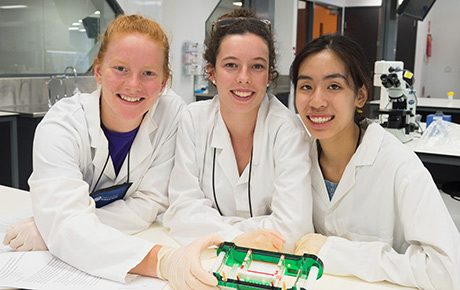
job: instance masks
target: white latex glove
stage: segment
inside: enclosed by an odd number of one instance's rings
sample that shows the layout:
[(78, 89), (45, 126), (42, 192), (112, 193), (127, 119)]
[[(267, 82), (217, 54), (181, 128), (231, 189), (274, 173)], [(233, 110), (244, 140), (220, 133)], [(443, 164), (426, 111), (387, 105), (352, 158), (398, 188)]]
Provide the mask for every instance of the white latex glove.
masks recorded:
[(202, 267), (200, 256), (202, 251), (213, 245), (217, 246), (225, 240), (217, 234), (212, 234), (206, 236), (200, 237), (190, 244), (181, 248), (173, 248), (164, 246), (160, 249), (158, 254), (157, 275), (160, 278), (164, 280), (168, 280), (173, 289), (182, 290), (196, 289), (197, 290), (219, 289), (216, 286), (218, 282), (216, 278)]
[(319, 234), (313, 233), (309, 233), (300, 238), (296, 244), (295, 253), (297, 255), (302, 255), (305, 253), (309, 254), (313, 254), (317, 256), (322, 247), (327, 240), (327, 236), (326, 236)]
[(284, 237), (282, 236), (280, 232), (275, 230), (261, 229), (262, 230), (257, 230), (239, 235), (233, 241), (237, 246), (251, 248), (259, 249), (269, 251), (277, 251), (277, 252), (281, 251), (284, 245), (285, 241)]
[(3, 245), (8, 245), (17, 251), (44, 251), (48, 249), (39, 232), (37, 228), (33, 217), (31, 217), (20, 221), (10, 226), (6, 230), (6, 234), (3, 241)]

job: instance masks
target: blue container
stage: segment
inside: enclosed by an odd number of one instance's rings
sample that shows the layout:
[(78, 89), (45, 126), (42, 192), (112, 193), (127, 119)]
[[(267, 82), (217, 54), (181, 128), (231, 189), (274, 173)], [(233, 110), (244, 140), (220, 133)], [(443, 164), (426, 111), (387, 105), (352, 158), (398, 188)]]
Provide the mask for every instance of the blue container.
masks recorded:
[(436, 120), (441, 119), (445, 121), (451, 122), (451, 115), (443, 115), (442, 112), (438, 112), (435, 114), (429, 114), (426, 119), (426, 126), (427, 128), (430, 124), (432, 122)]

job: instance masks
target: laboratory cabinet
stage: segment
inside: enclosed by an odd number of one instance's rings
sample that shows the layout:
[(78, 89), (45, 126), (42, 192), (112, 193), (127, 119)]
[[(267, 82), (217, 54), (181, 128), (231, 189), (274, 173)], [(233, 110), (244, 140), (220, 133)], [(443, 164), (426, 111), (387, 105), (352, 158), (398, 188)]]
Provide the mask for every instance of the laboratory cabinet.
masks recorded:
[(16, 119), (17, 153), (17, 184), (14, 184), (14, 180), (13, 176), (16, 170), (13, 165), (12, 159), (16, 157), (11, 154), (12, 144), (16, 144), (11, 139), (13, 134), (11, 134), (12, 127), (7, 122), (0, 122), (0, 133), (2, 137), (0, 143), (0, 160), (2, 165), (0, 168), (0, 184), (19, 188), (25, 190), (30, 190), (27, 182), (29, 177), (32, 172), (32, 151), (35, 129), (43, 117), (31, 117), (20, 115), (18, 115), (13, 117)]
[(17, 130), (17, 122), (16, 113), (0, 112), (0, 131), (2, 134), (2, 138), (0, 138), (0, 184), (12, 186), (17, 188), (19, 183), (18, 178), (18, 165)]

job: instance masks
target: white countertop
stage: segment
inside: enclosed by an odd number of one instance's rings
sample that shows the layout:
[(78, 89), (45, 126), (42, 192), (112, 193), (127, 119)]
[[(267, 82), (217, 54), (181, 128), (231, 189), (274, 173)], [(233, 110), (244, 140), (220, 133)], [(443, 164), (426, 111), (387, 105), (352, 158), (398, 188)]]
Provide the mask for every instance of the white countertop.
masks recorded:
[(14, 116), (18, 115), (18, 113), (10, 112), (8, 112), (0, 111), (0, 117)]
[[(385, 282), (372, 283), (368, 283), (355, 277), (342, 277), (324, 274), (316, 283), (314, 289), (317, 290), (332, 290), (336, 289), (345, 290), (349, 289), (354, 290), (360, 289), (373, 290), (402, 289), (416, 289), (412, 288), (404, 287)], [(28, 192), (21, 190), (3, 186), (0, 185), (0, 215), (5, 215), (13, 212), (31, 207), (30, 197)], [(159, 243), (160, 244), (172, 246), (178, 246), (177, 242), (171, 237), (166, 229), (158, 222), (156, 222), (148, 229), (136, 234), (136, 236)], [(202, 256), (204, 269), (210, 269), (214, 262), (215, 256), (213, 250), (209, 250)], [(163, 290), (173, 290), (168, 284)]]

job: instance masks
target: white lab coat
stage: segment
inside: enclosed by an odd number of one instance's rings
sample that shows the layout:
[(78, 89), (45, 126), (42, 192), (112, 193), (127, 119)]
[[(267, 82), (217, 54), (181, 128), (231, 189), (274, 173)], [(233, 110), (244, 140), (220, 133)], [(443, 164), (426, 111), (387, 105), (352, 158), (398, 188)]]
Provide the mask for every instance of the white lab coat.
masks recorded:
[(319, 254), (325, 265), (325, 272), (336, 275), (354, 275), (370, 282), (386, 280), (397, 284), (425, 289), (460, 289), (460, 269), (459, 262), (460, 238), (459, 233), (428, 171), (415, 154), (379, 125), (375, 123), (369, 126), (364, 135), (362, 142), (348, 164), (330, 202), (319, 165), (316, 142), (311, 149), (313, 197), (314, 205), (314, 224), (317, 232), (329, 236)]
[[(165, 214), (163, 221), (164, 225), (171, 228), (172, 235), (180, 242), (184, 244), (199, 236), (216, 232), (229, 241), (242, 233), (264, 228), (279, 230), (287, 240), (284, 250), (293, 250), (295, 241), (305, 233), (313, 232), (310, 172), (310, 161), (308, 156), (310, 140), (298, 118), (273, 96), (266, 95), (259, 108), (254, 135), (252, 168), (250, 186), (253, 218), (250, 217), (248, 190), (249, 164), (239, 177), (239, 175), (230, 136), (219, 110), (219, 100), (217, 96), (212, 100), (197, 102), (188, 106), (181, 117), (177, 138), (175, 165), (171, 174), (171, 180), (169, 188), (170, 200), (170, 207)], [(217, 201), (223, 216), (217, 211), (212, 188), (213, 160), (214, 148), (216, 148), (215, 167), (215, 188)]]
[[(153, 243), (128, 235), (146, 229), (156, 218), (158, 214), (164, 212), (168, 205), (167, 190), (170, 173), (173, 165), (175, 138), (180, 111), (186, 106), (183, 100), (170, 90), (159, 97), (157, 102), (144, 118), (130, 150), (130, 172), (129, 181), (133, 183), (125, 197), (101, 208), (96, 209), (94, 201), (89, 195), (99, 177), (108, 156), (108, 142), (100, 126), (100, 117), (99, 102), (100, 89), (90, 94), (79, 94), (62, 100), (52, 107), (38, 126), (35, 135), (33, 154), (34, 169), (29, 181), (33, 208), (36, 224), (51, 253), (79, 269), (97, 276), (122, 282), (126, 281), (128, 271), (141, 262), (154, 245)], [(125, 182), (127, 178), (127, 157), (117, 177), (110, 158), (96, 189), (104, 188)]]

